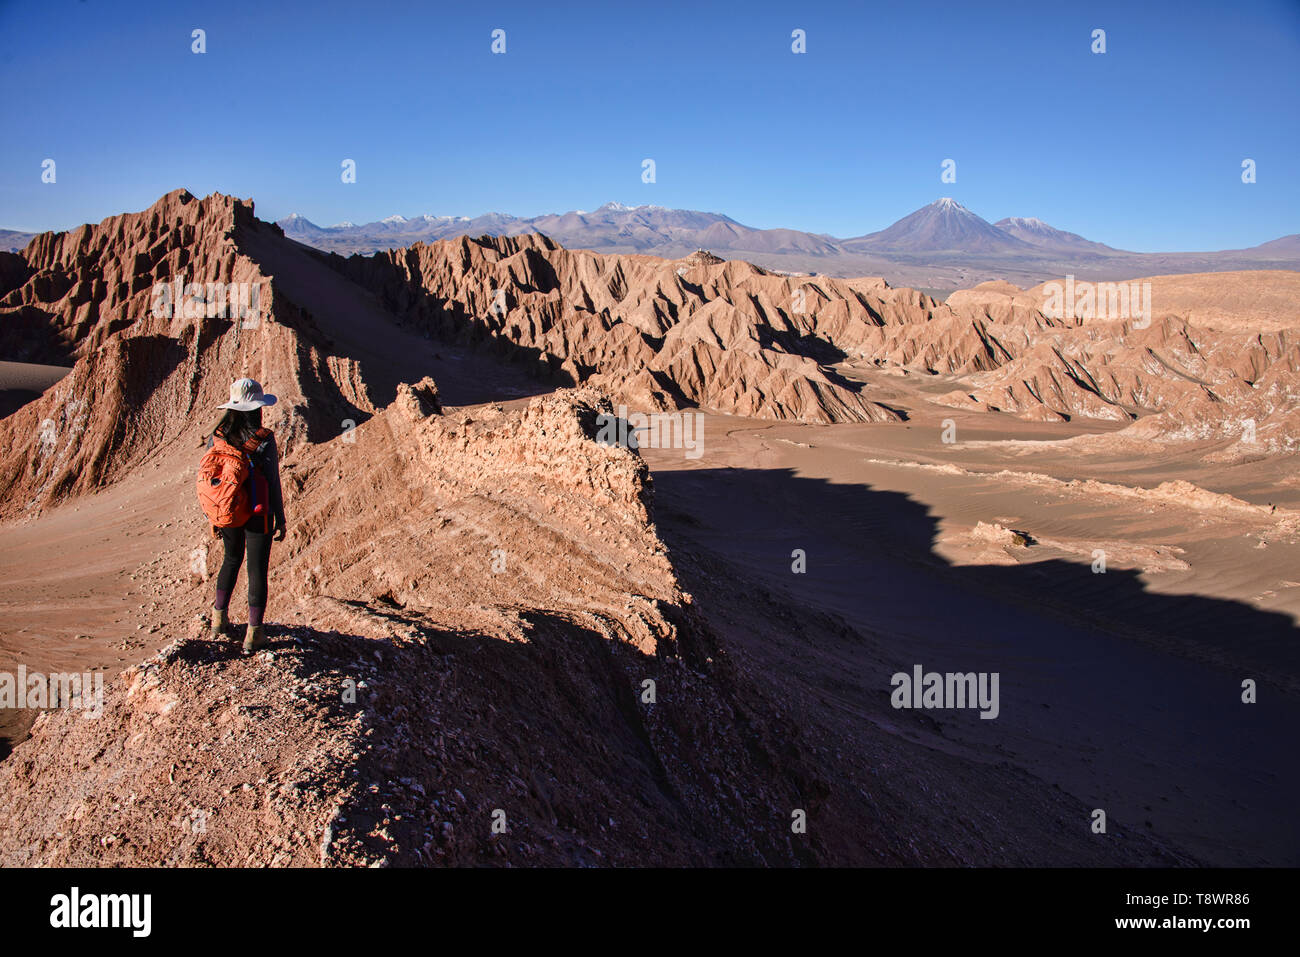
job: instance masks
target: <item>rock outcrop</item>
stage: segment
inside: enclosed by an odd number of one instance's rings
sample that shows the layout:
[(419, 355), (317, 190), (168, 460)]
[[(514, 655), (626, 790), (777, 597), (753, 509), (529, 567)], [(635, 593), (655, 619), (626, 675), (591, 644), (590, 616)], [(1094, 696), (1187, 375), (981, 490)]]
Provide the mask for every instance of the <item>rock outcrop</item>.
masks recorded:
[(276, 230), (254, 218), (252, 204), (216, 194), (201, 201), (181, 189), (168, 194), (143, 213), (126, 214), (64, 233), (41, 233), (22, 252), (24, 279), (0, 298), (0, 321), (29, 329), (38, 316), (42, 334), (25, 334), (31, 360), (74, 360), (72, 371), (39, 399), (0, 421), (0, 517), (33, 512), (66, 496), (101, 488), (164, 447), (179, 442), (198, 442), (216, 422), (211, 410), (228, 396), (229, 382), (246, 375), (275, 385), (282, 401), (269, 413), (282, 445), (289, 447), (343, 418), (359, 419), (374, 409), (348, 360), (330, 356), (324, 339), (300, 310), (276, 291), (274, 283), (239, 247), (248, 231)]
[(1241, 439), (1240, 456), (1300, 452), (1300, 320), (1291, 297), (1300, 296), (1300, 274), (1269, 272), (1161, 277), (1138, 281), (1150, 284), (1151, 315), (1139, 318), (1088, 318), (1047, 320), (1040, 311), (1047, 299), (1044, 287), (1021, 291), (1005, 283), (991, 283), (952, 295), (947, 304), (957, 312), (994, 330), (1012, 357), (991, 370), (969, 376), (967, 389), (939, 400), (952, 405), (1011, 412), (1027, 419), (1094, 418), (1134, 423), (1121, 434), (1131, 439), (1173, 443)]
[[(569, 382), (590, 384), (652, 409), (702, 406), (739, 415), (818, 422), (896, 420), (898, 416), (828, 368), (845, 357), (836, 342), (866, 339), (877, 323), (919, 314), (929, 301), (915, 293), (913, 302), (901, 302), (882, 283), (857, 289), (840, 281), (830, 282), (831, 292), (742, 263), (697, 255), (678, 261), (567, 250), (536, 234), (509, 238), (456, 239), (345, 260), (331, 256), (334, 267), (378, 295), (392, 312), (436, 337), (485, 346), (497, 352), (535, 362)], [(815, 308), (835, 300), (834, 308)]]

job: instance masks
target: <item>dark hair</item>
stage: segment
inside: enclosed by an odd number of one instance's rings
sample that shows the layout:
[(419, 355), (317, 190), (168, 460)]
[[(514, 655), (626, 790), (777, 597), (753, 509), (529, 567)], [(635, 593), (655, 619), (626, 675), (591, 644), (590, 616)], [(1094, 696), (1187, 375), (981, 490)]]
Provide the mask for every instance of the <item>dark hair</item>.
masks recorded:
[(262, 421), (262, 408), (260, 407), (248, 412), (231, 409), (227, 410), (213, 430), (213, 435), (219, 435), (232, 445), (241, 446), (249, 439), (253, 437), (257, 429), (261, 427)]

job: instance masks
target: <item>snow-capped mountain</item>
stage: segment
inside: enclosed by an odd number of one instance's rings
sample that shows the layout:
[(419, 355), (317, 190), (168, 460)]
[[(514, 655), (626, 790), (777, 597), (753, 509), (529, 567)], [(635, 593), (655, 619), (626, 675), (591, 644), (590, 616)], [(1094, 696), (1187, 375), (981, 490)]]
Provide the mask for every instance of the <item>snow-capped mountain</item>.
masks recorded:
[(883, 230), (843, 242), (844, 248), (856, 251), (893, 251), (910, 253), (921, 252), (952, 251), (987, 253), (1014, 253), (1031, 251), (1034, 245), (996, 227), (951, 198), (945, 197), (917, 210)]

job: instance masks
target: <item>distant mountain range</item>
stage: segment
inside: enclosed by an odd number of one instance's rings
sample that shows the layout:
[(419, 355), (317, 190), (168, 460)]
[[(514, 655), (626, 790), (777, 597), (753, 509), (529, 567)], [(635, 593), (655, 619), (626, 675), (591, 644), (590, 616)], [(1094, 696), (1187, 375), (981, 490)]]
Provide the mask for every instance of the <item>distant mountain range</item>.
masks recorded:
[[(527, 218), (494, 212), (475, 217), (396, 215), (361, 225), (346, 222), (322, 227), (295, 213), (278, 222), (285, 235), (307, 245), (344, 255), (363, 254), (459, 236), (511, 236), (539, 231), (565, 247), (609, 253), (647, 254), (676, 260), (702, 248), (726, 258), (744, 259), (773, 270), (839, 276), (883, 275), (890, 283), (945, 293), (992, 279), (1004, 279), (1025, 287), (1068, 274), (1084, 280), (1114, 280), (1153, 275), (1248, 269), (1300, 269), (1300, 234), (1290, 235), (1248, 249), (1207, 252), (1138, 253), (1121, 250), (1054, 227), (1037, 218), (1007, 217), (991, 223), (950, 198), (941, 198), (877, 232), (847, 239), (790, 229), (756, 229), (723, 214), (609, 202), (593, 211), (578, 210)], [(21, 248), (33, 234), (0, 230), (0, 248)]]
[(833, 238), (787, 229), (762, 230), (748, 227), (722, 214), (672, 209), (656, 206), (628, 206), (612, 201), (591, 212), (579, 210), (527, 218), (492, 212), (478, 217), (394, 216), (363, 225), (344, 223), (322, 228), (296, 213), (278, 222), (287, 236), (317, 247), (343, 253), (367, 252), (464, 235), (513, 235), (541, 232), (564, 246), (609, 252), (644, 253), (674, 258), (700, 248), (833, 257), (839, 250)]
[(0, 251), (11, 252), (16, 252), (22, 249), (34, 236), (39, 234), (5, 229), (0, 229)]
[(477, 217), (395, 216), (363, 225), (344, 223), (323, 228), (296, 214), (278, 222), (286, 235), (311, 246), (343, 254), (372, 252), (463, 235), (514, 235), (540, 231), (564, 246), (610, 253), (639, 253), (677, 259), (702, 248), (726, 258), (745, 259), (774, 270), (835, 275), (883, 275), (889, 282), (940, 291), (966, 287), (988, 279), (1005, 279), (1026, 286), (1069, 273), (1088, 280), (1117, 279), (1146, 275), (1248, 269), (1300, 269), (1300, 233), (1247, 249), (1197, 253), (1135, 253), (1115, 248), (1054, 227), (1036, 218), (1007, 217), (992, 224), (951, 198), (941, 198), (882, 230), (847, 239), (790, 229), (753, 229), (723, 214), (610, 202), (594, 210), (521, 218), (495, 212)]

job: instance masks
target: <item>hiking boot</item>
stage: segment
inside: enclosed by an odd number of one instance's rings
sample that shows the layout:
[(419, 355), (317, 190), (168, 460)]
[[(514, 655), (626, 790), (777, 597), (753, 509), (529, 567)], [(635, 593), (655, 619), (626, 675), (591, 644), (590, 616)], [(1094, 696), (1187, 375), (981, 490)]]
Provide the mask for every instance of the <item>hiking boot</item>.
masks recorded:
[(244, 654), (248, 655), (268, 646), (269, 642), (266, 638), (264, 626), (256, 626), (248, 625), (246, 631), (242, 649)]
[(212, 640), (218, 640), (224, 637), (233, 637), (233, 630), (229, 619), (227, 610), (212, 608), (210, 631)]

